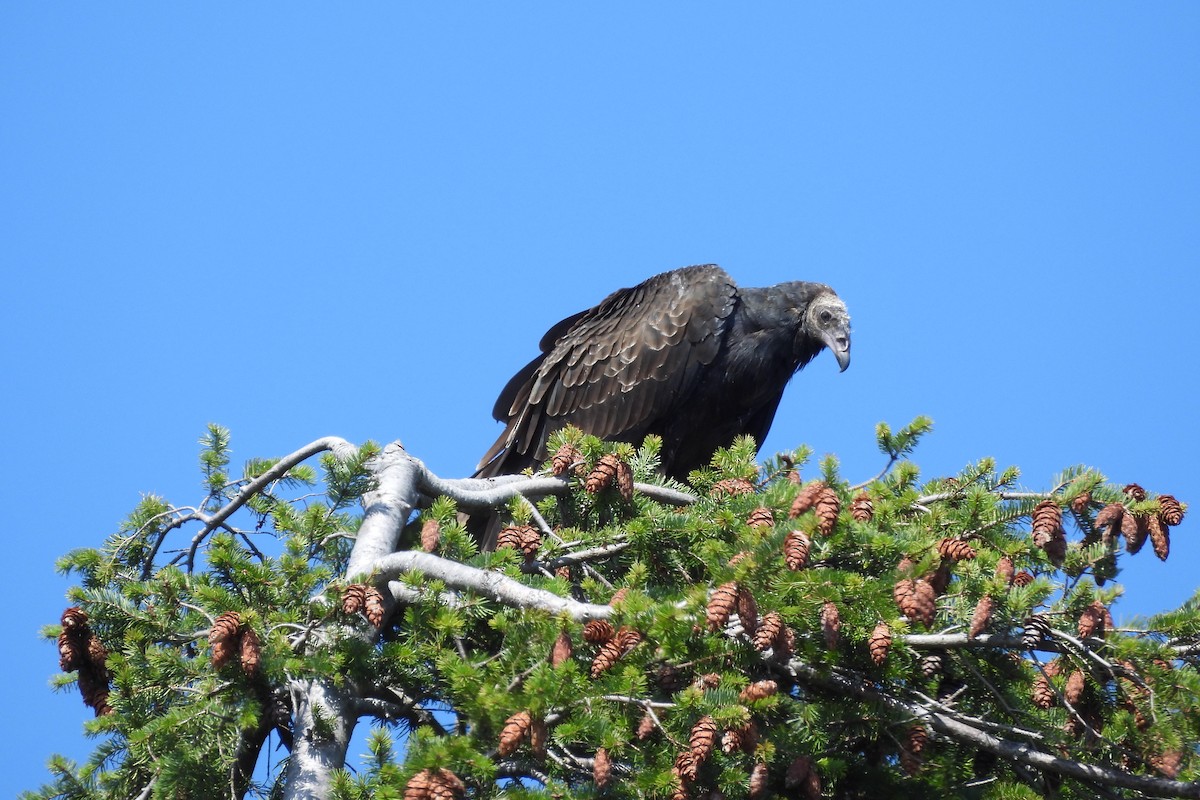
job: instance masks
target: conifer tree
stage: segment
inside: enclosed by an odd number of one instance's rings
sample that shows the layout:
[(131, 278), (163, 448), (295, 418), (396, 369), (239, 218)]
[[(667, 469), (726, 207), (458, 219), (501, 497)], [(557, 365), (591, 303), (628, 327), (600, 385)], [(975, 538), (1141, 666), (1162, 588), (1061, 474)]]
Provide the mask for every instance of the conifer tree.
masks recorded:
[[(543, 472), (486, 480), (440, 478), (400, 447), (321, 439), (279, 460), (253, 460), (232, 477), (228, 431), (211, 425), (202, 441), (201, 464), (208, 496), (195, 507), (147, 496), (103, 546), (70, 552), (59, 566), (79, 578), (60, 623), (44, 631), (58, 641), (63, 685), (75, 683), (95, 717), (85, 727), (98, 744), (86, 764), (52, 759), (50, 781), (29, 798), (403, 798), (410, 800), (501, 797), (798, 798), (938, 797), (993, 798), (1198, 797), (1200, 598), (1172, 612), (1117, 627), (1113, 618), (1121, 564), (1149, 540), (1162, 560), (1187, 507), (1168, 494), (1110, 483), (1094, 469), (1071, 467), (1035, 492), (1018, 487), (1018, 471), (984, 459), (956, 474), (923, 480), (909, 456), (931, 422), (920, 417), (896, 432), (881, 423), (876, 438), (887, 464), (878, 476), (853, 486), (832, 456), (813, 463), (806, 447), (759, 462), (753, 441), (740, 439), (682, 485), (658, 476), (656, 439), (638, 446), (605, 443), (570, 429), (556, 434)], [(461, 522), (463, 515), (499, 509), (509, 523), (495, 552), (481, 553)], [(353, 774), (345, 765), (350, 736), (369, 725), (370, 764)]]

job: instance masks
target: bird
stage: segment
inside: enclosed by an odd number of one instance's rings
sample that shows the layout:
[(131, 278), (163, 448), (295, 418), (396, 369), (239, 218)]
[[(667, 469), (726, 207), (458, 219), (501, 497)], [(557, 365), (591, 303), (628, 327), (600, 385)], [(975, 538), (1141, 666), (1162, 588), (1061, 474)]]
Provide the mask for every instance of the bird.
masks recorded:
[(569, 424), (605, 440), (640, 444), (648, 433), (662, 437), (660, 469), (666, 476), (685, 481), (688, 473), (709, 463), (714, 452), (744, 434), (761, 444), (770, 429), (786, 386), (795, 374), (828, 347), (843, 372), (850, 364), (850, 318), (845, 304), (827, 284), (795, 280), (763, 288), (740, 288), (726, 271), (713, 263), (680, 268), (653, 276), (638, 285), (613, 292), (595, 306), (559, 321), (540, 340), (540, 354), (510, 378), (495, 403), (492, 416), (506, 427), (479, 462), (475, 478), (517, 474), (546, 460), (548, 436)]

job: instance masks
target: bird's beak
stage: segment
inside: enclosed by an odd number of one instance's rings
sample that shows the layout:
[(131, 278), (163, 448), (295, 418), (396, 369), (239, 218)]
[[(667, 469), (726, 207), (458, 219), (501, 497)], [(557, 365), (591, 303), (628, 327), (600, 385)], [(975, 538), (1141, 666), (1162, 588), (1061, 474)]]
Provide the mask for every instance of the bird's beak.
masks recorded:
[(822, 337), (827, 347), (831, 350), (838, 362), (842, 373), (846, 370), (850, 362), (850, 337), (848, 327), (838, 326), (822, 333)]

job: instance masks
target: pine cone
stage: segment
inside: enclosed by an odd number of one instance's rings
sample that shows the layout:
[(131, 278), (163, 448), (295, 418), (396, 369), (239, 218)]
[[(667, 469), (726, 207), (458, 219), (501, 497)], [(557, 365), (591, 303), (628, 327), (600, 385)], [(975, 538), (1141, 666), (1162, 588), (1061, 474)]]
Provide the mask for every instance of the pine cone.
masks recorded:
[(865, 523), (871, 520), (873, 516), (873, 502), (869, 495), (864, 491), (860, 491), (852, 500), (851, 509), (851, 516), (856, 521)]
[(912, 592), (904, 598), (904, 603), (901, 607), (901, 611), (910, 619), (922, 622), (926, 627), (930, 627), (933, 623), (936, 610), (936, 595), (932, 586), (922, 578), (912, 582), (913, 586)]
[(506, 548), (521, 549), (521, 541), (522, 539), (521, 526), (510, 525), (503, 528), (498, 532), (496, 542), (496, 551)]
[(242, 669), (245, 674), (252, 677), (258, 673), (261, 662), (261, 645), (260, 638), (253, 627), (245, 626), (240, 639), (239, 658)]
[(874, 664), (878, 666), (883, 664), (887, 657), (892, 641), (892, 635), (890, 628), (886, 622), (878, 622), (868, 642), (869, 653)]
[(736, 599), (736, 611), (743, 628), (747, 635), (753, 636), (758, 626), (758, 620), (757, 603), (752, 593), (745, 587), (738, 587)]
[(906, 613), (905, 610), (910, 602), (912, 596), (915, 592), (915, 581), (907, 578), (902, 578), (895, 583), (893, 587), (893, 598), (895, 603), (902, 613)]
[(433, 553), (437, 548), (440, 538), (440, 525), (436, 519), (428, 519), (423, 523), (420, 535), (421, 546), (423, 551), (429, 553)]
[(1097, 514), (1094, 521), (1094, 528), (1098, 530), (1108, 529), (1109, 533), (1107, 538), (1115, 538), (1116, 532), (1120, 530), (1121, 520), (1125, 513), (1125, 506), (1120, 503), (1107, 503)]
[(798, 787), (804, 784), (812, 767), (811, 757), (806, 756), (798, 756), (789, 765), (785, 773), (784, 785), (789, 789)]
[(559, 634), (552, 647), (550, 655), (550, 663), (552, 667), (556, 667), (565, 662), (571, 660), (573, 648), (570, 637), (566, 630), (562, 630)]
[(717, 724), (711, 715), (705, 715), (696, 722), (689, 734), (689, 746), (695, 758), (697, 764), (703, 763), (711, 754), (715, 744), (717, 732)]
[(732, 581), (715, 588), (710, 598), (706, 610), (707, 625), (710, 631), (718, 631), (724, 628), (734, 610), (736, 604), (738, 588), (736, 582)]
[(588, 475), (585, 481), (585, 490), (591, 494), (596, 494), (608, 487), (614, 481), (618, 468), (619, 458), (614, 454), (609, 453), (601, 457)]
[(791, 658), (795, 651), (796, 638), (795, 633), (791, 628), (785, 625), (777, 636), (773, 645), (775, 659), (779, 661), (785, 661)]
[(700, 675), (696, 682), (697, 687), (705, 690), (718, 688), (722, 680), (720, 673), (707, 673)]
[(998, 560), (996, 568), (996, 576), (1002, 580), (1007, 585), (1012, 585), (1014, 580), (1015, 572), (1014, 564), (1011, 558), (1004, 556)]
[(1034, 677), (1031, 687), (1031, 699), (1035, 706), (1042, 709), (1048, 709), (1054, 706), (1056, 698), (1048, 676), (1040, 671)]
[(60, 619), (62, 627), (67, 630), (81, 629), (87, 627), (89, 617), (80, 607), (76, 606), (65, 609)]
[(534, 560), (542, 544), (542, 537), (540, 532), (533, 526), (528, 525), (520, 527), (521, 535), (519, 543), (519, 547), (527, 562)]
[(700, 765), (693, 751), (689, 749), (678, 753), (674, 763), (673, 772), (685, 786), (689, 785), (695, 781), (698, 775)]
[(1144, 488), (1135, 483), (1130, 483), (1123, 488), (1123, 492), (1135, 502), (1140, 502), (1146, 499), (1146, 492)]
[(729, 478), (717, 482), (712, 486), (709, 492), (709, 496), (713, 498), (731, 497), (751, 494), (755, 491), (753, 483), (747, 480), (739, 478)]
[(923, 726), (914, 723), (908, 730), (906, 742), (901, 749), (900, 758), (901, 766), (908, 775), (916, 775), (920, 770), (923, 764), (923, 752), (927, 743), (928, 735)]
[(628, 502), (632, 500), (634, 488), (634, 480), (632, 470), (628, 462), (618, 459), (616, 464), (615, 483), (619, 494), (624, 501)]
[(1169, 528), (1162, 521), (1159, 515), (1150, 514), (1146, 518), (1146, 527), (1155, 555), (1162, 561), (1167, 560), (1170, 548), (1169, 535)]
[(591, 677), (595, 679), (608, 670), (621, 658), (638, 644), (641, 640), (641, 634), (629, 628), (622, 628), (613, 638), (602, 646), (593, 660), (590, 671)]
[(551, 470), (553, 475), (557, 476), (561, 476), (567, 473), (575, 465), (582, 460), (582, 455), (578, 449), (573, 445), (568, 443), (559, 448), (552, 459)]
[(1062, 510), (1053, 500), (1044, 500), (1035, 507), (1032, 513), (1032, 531), (1034, 544), (1045, 551), (1051, 562), (1056, 566), (1061, 566), (1065, 555), (1065, 533), (1062, 527)]
[(1149, 761), (1152, 767), (1161, 774), (1168, 778), (1173, 780), (1178, 776), (1182, 759), (1181, 751), (1173, 750), (1151, 757)]
[(970, 560), (976, 558), (978, 552), (964, 540), (954, 537), (948, 537), (942, 539), (938, 547), (938, 552), (941, 558), (958, 561), (963, 560)]
[(658, 665), (653, 676), (654, 682), (665, 692), (672, 694), (682, 688), (686, 682), (685, 672), (675, 665), (665, 662)]
[(748, 797), (752, 800), (756, 800), (767, 796), (769, 776), (767, 764), (760, 761), (755, 763), (751, 771), (748, 786)]
[(801, 530), (792, 530), (786, 536), (783, 543), (783, 547), (785, 562), (789, 569), (796, 571), (805, 567), (807, 563), (811, 546), (811, 539)]
[(923, 678), (930, 679), (941, 673), (944, 667), (944, 654), (938, 650), (925, 655), (921, 661), (921, 670)]
[(351, 584), (344, 589), (342, 593), (342, 609), (344, 614), (357, 614), (362, 610), (365, 600), (367, 587), (363, 584)]
[(531, 750), (536, 760), (540, 761), (544, 761), (547, 755), (548, 728), (544, 718), (540, 717), (532, 718), (529, 730), (530, 745)]
[(727, 754), (732, 754), (742, 749), (742, 735), (740, 729), (729, 729), (723, 732), (721, 745), (722, 751)]
[(606, 748), (600, 747), (596, 751), (593, 763), (593, 779), (596, 786), (597, 790), (602, 791), (610, 784), (612, 765)]
[(764, 651), (773, 648), (776, 641), (780, 636), (784, 628), (782, 617), (777, 612), (771, 611), (761, 618), (759, 626), (753, 638), (755, 648), (760, 651)]
[(233, 659), (238, 650), (240, 630), (240, 618), (237, 612), (226, 612), (218, 617), (208, 635), (209, 642), (212, 649), (212, 665), (218, 669)]
[(465, 793), (465, 785), (455, 774), (444, 768), (436, 771), (431, 776), (428, 796), (430, 800), (461, 800)]
[(498, 752), (501, 757), (506, 757), (513, 754), (519, 747), (522, 741), (526, 736), (532, 724), (532, 720), (528, 711), (521, 711), (514, 714), (507, 719), (500, 734)]
[(794, 519), (813, 508), (822, 492), (826, 488), (826, 484), (822, 481), (814, 481), (802, 488), (793, 503), (789, 511), (789, 518)]
[(777, 693), (778, 689), (778, 685), (776, 681), (767, 679), (754, 682), (749, 684), (740, 692), (739, 696), (740, 702), (747, 703), (767, 698)]
[(1030, 572), (1023, 570), (1016, 573), (1013, 578), (1013, 584), (1018, 587), (1023, 587), (1027, 586), (1033, 582), (1034, 577)]
[(948, 559), (941, 559), (937, 568), (935, 571), (925, 576), (925, 581), (930, 584), (936, 596), (940, 596), (946, 592), (952, 578), (952, 572), (955, 561)]
[(386, 613), (386, 607), (383, 595), (377, 587), (373, 586), (368, 586), (365, 594), (363, 612), (366, 618), (371, 625), (377, 629), (382, 627)]
[(86, 655), (86, 644), (77, 633), (78, 629), (64, 629), (58, 636), (58, 647), (60, 655), (60, 669), (64, 672), (69, 672), (77, 670), (85, 663)]
[(1090, 492), (1084, 490), (1071, 501), (1070, 506), (1073, 512), (1077, 514), (1083, 514), (1091, 504), (1092, 497)]
[(1051, 628), (1047, 619), (1041, 615), (1034, 615), (1025, 620), (1021, 637), (1024, 648), (1032, 650), (1051, 634)]
[(976, 607), (971, 620), (968, 633), (968, 638), (972, 639), (976, 638), (987, 628), (990, 623), (995, 604), (994, 599), (989, 595), (984, 595), (980, 600)]
[(1146, 523), (1147, 517), (1143, 515), (1135, 515), (1128, 513), (1122, 517), (1121, 531), (1126, 541), (1126, 549), (1129, 554), (1136, 554), (1143, 547), (1149, 532)]
[(1174, 527), (1180, 525), (1184, 517), (1184, 510), (1181, 504), (1174, 496), (1165, 494), (1159, 496), (1160, 513), (1164, 524)]
[(1085, 687), (1085, 677), (1081, 670), (1076, 670), (1071, 673), (1066, 682), (1064, 692), (1064, 696), (1066, 700), (1070, 705), (1074, 706), (1078, 705), (1083, 695)]
[(405, 787), (403, 796), (404, 800), (428, 800), (432, 775), (429, 770), (421, 770), (410, 778)]
[(837, 650), (839, 642), (841, 624), (840, 613), (836, 605), (830, 601), (826, 601), (823, 605), (820, 617), (822, 632), (828, 650)]
[(768, 508), (760, 506), (752, 511), (747, 518), (746, 523), (750, 528), (769, 528), (773, 527), (775, 522), (773, 512)]
[(644, 637), (641, 633), (630, 627), (622, 627), (614, 637), (614, 641), (620, 645), (622, 649), (621, 655), (623, 656), (631, 651), (643, 641)]
[(615, 630), (613, 626), (609, 621), (602, 619), (588, 621), (584, 626), (583, 631), (584, 639), (591, 644), (596, 645), (602, 645), (610, 641), (615, 634)]
[(656, 725), (651, 714), (647, 712), (642, 717), (636, 730), (636, 736), (639, 741), (644, 741), (650, 737), (656, 729)]
[(623, 587), (615, 591), (609, 601), (609, 605), (615, 608), (621, 604), (627, 596), (629, 592), (628, 587)]
[(841, 508), (840, 500), (835, 490), (830, 487), (826, 486), (817, 497), (814, 507), (818, 521), (818, 531), (825, 536), (831, 534), (836, 524)]
[(1107, 611), (1101, 602), (1095, 601), (1083, 610), (1077, 624), (1077, 631), (1080, 638), (1087, 638), (1094, 635), (1101, 637), (1105, 636), (1105, 618)]

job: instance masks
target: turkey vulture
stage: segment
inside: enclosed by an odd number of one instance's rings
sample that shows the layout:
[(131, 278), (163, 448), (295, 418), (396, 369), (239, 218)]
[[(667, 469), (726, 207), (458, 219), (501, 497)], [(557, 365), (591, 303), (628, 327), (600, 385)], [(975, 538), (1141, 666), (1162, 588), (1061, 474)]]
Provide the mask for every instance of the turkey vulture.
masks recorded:
[(850, 326), (846, 305), (828, 285), (797, 281), (764, 288), (739, 288), (725, 271), (713, 264), (687, 267), (657, 275), (636, 286), (615, 291), (595, 307), (566, 318), (551, 328), (540, 341), (541, 354), (510, 379), (495, 404), (493, 416), (507, 427), (482, 459), (476, 477), (518, 473), (545, 460), (548, 435), (569, 424), (602, 438), (639, 444), (648, 433), (662, 436), (661, 465), (665, 474), (682, 480), (692, 470), (708, 464), (714, 451), (746, 433), (760, 443), (766, 438), (788, 380), (827, 346), (845, 371), (850, 359)]

